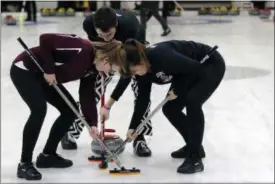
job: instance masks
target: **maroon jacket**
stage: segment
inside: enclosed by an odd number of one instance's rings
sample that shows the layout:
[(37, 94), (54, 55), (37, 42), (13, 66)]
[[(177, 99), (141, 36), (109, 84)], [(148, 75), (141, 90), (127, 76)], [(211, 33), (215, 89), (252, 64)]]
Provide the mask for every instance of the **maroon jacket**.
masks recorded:
[[(49, 74), (55, 74), (58, 83), (64, 83), (80, 79), (79, 96), (81, 107), (82, 112), (86, 120), (90, 125), (97, 126), (98, 117), (97, 112), (95, 97), (95, 92), (94, 88), (95, 84), (95, 80), (98, 73), (93, 63), (94, 59), (94, 51), (91, 43), (87, 40), (78, 37), (74, 35), (66, 34), (56, 34), (48, 33), (40, 35), (40, 43), (38, 47), (34, 47), (29, 49), (34, 53), (38, 60), (38, 62), (45, 72)], [(18, 55), (14, 61), (14, 63), (23, 62), (24, 67), (28, 70), (38, 72), (40, 72), (39, 68), (36, 65), (27, 54), (28, 53), (24, 52)]]

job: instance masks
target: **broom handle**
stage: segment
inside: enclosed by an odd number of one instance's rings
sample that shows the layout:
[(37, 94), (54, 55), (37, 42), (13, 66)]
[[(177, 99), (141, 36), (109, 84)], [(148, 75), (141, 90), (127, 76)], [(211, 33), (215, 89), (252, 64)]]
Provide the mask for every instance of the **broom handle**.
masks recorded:
[[(105, 84), (104, 74), (103, 72), (99, 73), (101, 74), (101, 106), (102, 108), (105, 104), (105, 92), (104, 88)], [(105, 118), (103, 117), (101, 121), (101, 126), (102, 136), (102, 140), (104, 140), (104, 136), (105, 124)]]

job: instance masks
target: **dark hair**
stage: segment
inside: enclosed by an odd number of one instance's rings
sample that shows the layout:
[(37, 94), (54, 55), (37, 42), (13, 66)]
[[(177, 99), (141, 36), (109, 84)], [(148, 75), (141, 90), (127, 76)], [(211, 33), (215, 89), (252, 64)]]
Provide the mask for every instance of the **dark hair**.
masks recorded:
[(116, 27), (118, 22), (117, 17), (115, 10), (109, 7), (103, 7), (99, 9), (94, 13), (93, 20), (95, 28), (99, 28), (100, 29), (104, 32), (107, 32), (110, 28), (115, 27)]
[(130, 68), (132, 66), (144, 64), (148, 69), (150, 68), (150, 64), (147, 58), (146, 54), (146, 50), (145, 45), (134, 39), (128, 39), (125, 41), (124, 48), (126, 54), (126, 58), (124, 64), (124, 69), (125, 74), (129, 75), (131, 73)]

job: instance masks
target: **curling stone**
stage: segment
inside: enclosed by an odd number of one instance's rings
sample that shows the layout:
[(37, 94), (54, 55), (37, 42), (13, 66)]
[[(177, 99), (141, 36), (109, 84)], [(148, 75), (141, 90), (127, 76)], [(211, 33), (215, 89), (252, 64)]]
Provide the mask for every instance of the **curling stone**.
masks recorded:
[(16, 25), (17, 23), (16, 19), (11, 15), (8, 15), (6, 16), (4, 22), (5, 20), (5, 24), (10, 26), (11, 25)]
[[(123, 141), (119, 136), (115, 135), (105, 135), (104, 140), (104, 142), (109, 149), (113, 152), (123, 143)], [(100, 143), (98, 141), (94, 140), (93, 140), (91, 144), (92, 151), (97, 155), (101, 155), (102, 152)], [(122, 153), (125, 149), (125, 145), (117, 154), (118, 155)], [(106, 151), (104, 154), (107, 155)]]
[(209, 15), (210, 14), (209, 10), (210, 12), (209, 8), (201, 7), (199, 11), (198, 10), (198, 15)]
[(49, 15), (51, 16), (55, 16), (56, 14), (56, 10), (54, 9), (49, 9)]
[(63, 16), (66, 16), (65, 8), (59, 8), (56, 13), (56, 16), (61, 16), (59, 17)]
[(240, 15), (240, 9), (236, 7), (233, 7), (228, 11), (228, 15)]
[(211, 11), (211, 15), (221, 15), (221, 12), (219, 8), (217, 7), (212, 7), (210, 13)]
[(219, 12), (220, 10), (220, 15), (227, 15), (228, 13), (227, 7), (223, 6), (221, 8), (220, 6)]
[(75, 16), (76, 14), (74, 9), (72, 8), (68, 8), (66, 12), (66, 16)]
[(50, 16), (50, 12), (48, 8), (42, 8), (40, 12), (42, 17), (46, 17)]
[(172, 16), (176, 17), (181, 16), (181, 9), (179, 8), (175, 8), (175, 10), (170, 12), (170, 16)]

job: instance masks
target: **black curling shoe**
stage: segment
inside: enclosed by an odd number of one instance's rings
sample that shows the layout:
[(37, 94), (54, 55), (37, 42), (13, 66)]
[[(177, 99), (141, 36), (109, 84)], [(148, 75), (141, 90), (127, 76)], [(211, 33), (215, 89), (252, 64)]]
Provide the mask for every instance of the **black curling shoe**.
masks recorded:
[(33, 164), (34, 163), (19, 163), (18, 166), (17, 173), (17, 177), (19, 178), (23, 178), (27, 180), (41, 180), (42, 178), (42, 177), (41, 173), (37, 171)]
[(56, 154), (50, 154), (48, 155), (41, 153), (40, 154), (37, 158), (36, 165), (39, 168), (64, 168), (71, 167), (73, 164), (74, 163), (70, 160), (62, 158), (60, 155)]
[(64, 150), (75, 150), (77, 149), (77, 145), (76, 142), (74, 142), (68, 138), (68, 133), (66, 133), (66, 134), (61, 140), (61, 145)]
[[(171, 153), (171, 157), (174, 158), (187, 158), (189, 154), (189, 150), (188, 150), (187, 146), (185, 146), (183, 147), (178, 150)], [(199, 152), (199, 157), (201, 158), (205, 158), (205, 152), (203, 146), (201, 146)]]
[(200, 159), (195, 159), (188, 157), (187, 157), (185, 161), (184, 160), (183, 164), (178, 167), (177, 171), (178, 173), (187, 174), (192, 174), (198, 172), (202, 172), (204, 170), (204, 166), (201, 159), (199, 158)]
[(134, 145), (134, 152), (137, 156), (142, 157), (149, 157), (153, 154), (152, 153), (150, 149), (147, 145), (145, 141), (143, 140), (139, 140), (135, 141), (133, 145)]

